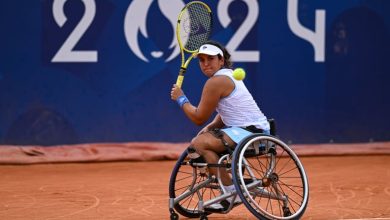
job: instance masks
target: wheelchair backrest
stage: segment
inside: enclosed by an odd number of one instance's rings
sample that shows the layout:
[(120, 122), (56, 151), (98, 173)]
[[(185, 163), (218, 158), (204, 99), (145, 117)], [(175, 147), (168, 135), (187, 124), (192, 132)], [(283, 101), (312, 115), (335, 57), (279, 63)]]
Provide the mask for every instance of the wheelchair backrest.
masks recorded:
[(268, 119), (268, 121), (270, 125), (270, 134), (273, 136), (277, 135), (276, 134), (276, 127), (275, 120), (271, 118), (272, 119)]

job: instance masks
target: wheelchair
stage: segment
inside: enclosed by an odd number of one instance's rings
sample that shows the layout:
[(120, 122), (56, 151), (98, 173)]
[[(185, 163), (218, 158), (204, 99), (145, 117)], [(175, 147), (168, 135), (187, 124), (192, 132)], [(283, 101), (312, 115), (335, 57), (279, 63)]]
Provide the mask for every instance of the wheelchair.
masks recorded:
[[(189, 218), (198, 218), (202, 220), (207, 220), (209, 215), (213, 213), (220, 213), (225, 214), (231, 211), (235, 206), (243, 204), (256, 217), (261, 220), (276, 219), (284, 220), (291, 219), (300, 219), (304, 213), (308, 203), (309, 191), (307, 176), (303, 166), (298, 157), (288, 145), (275, 136), (275, 126), (274, 121), (270, 119), (271, 129), (271, 135), (256, 133), (248, 136), (237, 145), (232, 153), (227, 152), (220, 154), (219, 164), (209, 164), (204, 161), (195, 161), (190, 159), (187, 150), (183, 152), (177, 161), (171, 174), (169, 185), (169, 208), (171, 220), (179, 219), (178, 213)], [(227, 192), (222, 185), (219, 173), (219, 169), (227, 169), (231, 175), (235, 188), (234, 192)], [(234, 202), (237, 196), (241, 199), (241, 204), (229, 203), (221, 210), (210, 209), (211, 204), (222, 202), (231, 197)], [(218, 176), (208, 174), (208, 167), (218, 167)]]

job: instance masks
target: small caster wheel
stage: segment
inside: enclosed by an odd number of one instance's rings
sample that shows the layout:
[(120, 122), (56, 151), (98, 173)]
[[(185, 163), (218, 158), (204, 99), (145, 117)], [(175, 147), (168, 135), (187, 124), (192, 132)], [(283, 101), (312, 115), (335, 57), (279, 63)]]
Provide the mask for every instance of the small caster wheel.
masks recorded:
[(208, 217), (206, 215), (202, 215), (200, 218), (200, 220), (208, 220)]
[(179, 215), (176, 213), (172, 212), (170, 216), (170, 219), (173, 220), (178, 220), (179, 219)]
[(284, 217), (287, 217), (292, 215), (291, 211), (290, 210), (288, 207), (284, 207), (283, 210)]

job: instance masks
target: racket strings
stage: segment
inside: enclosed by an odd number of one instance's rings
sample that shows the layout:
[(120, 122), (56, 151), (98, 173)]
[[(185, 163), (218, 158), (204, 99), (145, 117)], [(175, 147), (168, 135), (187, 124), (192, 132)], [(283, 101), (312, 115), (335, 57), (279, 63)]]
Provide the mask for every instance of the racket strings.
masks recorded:
[(207, 41), (211, 33), (212, 25), (212, 18), (211, 14), (203, 5), (199, 4), (192, 4), (187, 8), (188, 16), (185, 29), (188, 34), (188, 38), (183, 47), (190, 51), (195, 51), (199, 49), (199, 47)]

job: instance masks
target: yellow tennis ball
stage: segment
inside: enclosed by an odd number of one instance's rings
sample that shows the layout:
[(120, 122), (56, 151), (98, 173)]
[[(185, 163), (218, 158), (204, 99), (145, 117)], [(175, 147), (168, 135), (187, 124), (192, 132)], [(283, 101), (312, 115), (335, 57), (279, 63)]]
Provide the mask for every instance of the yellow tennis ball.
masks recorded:
[(243, 80), (245, 78), (246, 74), (245, 70), (242, 68), (236, 68), (233, 72), (233, 77), (237, 80)]

